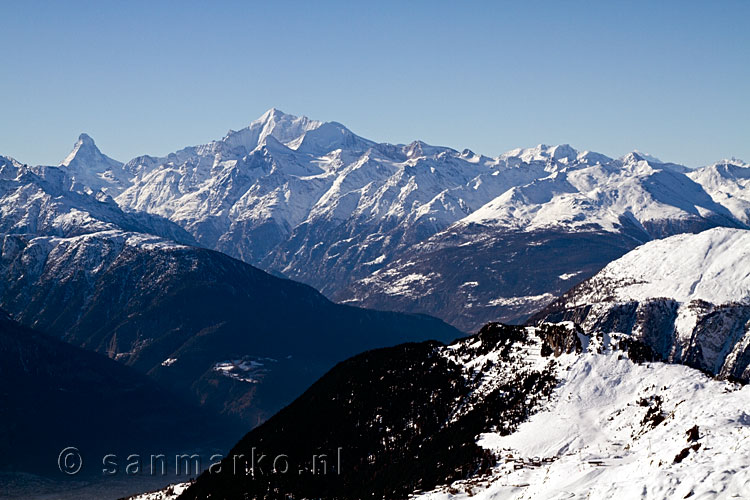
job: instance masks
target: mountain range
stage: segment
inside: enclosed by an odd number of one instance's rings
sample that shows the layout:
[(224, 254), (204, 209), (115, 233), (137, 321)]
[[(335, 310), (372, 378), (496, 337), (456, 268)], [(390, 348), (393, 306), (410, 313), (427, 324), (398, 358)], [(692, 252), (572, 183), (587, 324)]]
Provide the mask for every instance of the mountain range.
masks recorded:
[[(33, 464), (34, 452), (68, 434), (33, 405), (38, 392), (54, 415), (75, 412), (57, 392), (80, 391), (72, 400), (87, 414), (80, 422), (162, 419), (175, 408), (184, 417), (159, 439), (181, 440), (186, 429), (220, 425), (224, 431), (250, 430), (223, 461), (261, 446), (296, 460), (302, 468), (295, 477), (204, 475), (193, 485), (178, 488), (184, 498), (291, 495), (297, 497), (462, 498), (476, 494), (516, 496), (593, 491), (612, 496), (628, 487), (608, 488), (630, 473), (648, 486), (648, 496), (706, 493), (679, 465), (689, 461), (728, 492), (744, 487), (710, 471), (724, 463), (719, 450), (731, 441), (725, 423), (743, 437), (748, 420), (738, 412), (746, 392), (734, 383), (750, 381), (750, 273), (747, 253), (750, 224), (750, 166), (734, 158), (694, 170), (635, 151), (618, 159), (564, 145), (517, 149), (493, 158), (419, 142), (394, 145), (366, 140), (336, 122), (324, 123), (271, 110), (247, 127), (217, 140), (160, 157), (140, 156), (124, 163), (104, 155), (86, 133), (58, 166), (31, 166), (0, 156), (0, 354), (6, 377), (2, 395), (11, 401), (1, 418), (10, 438), (34, 434), (27, 424), (44, 428), (23, 460), (2, 468)], [(333, 481), (308, 474), (316, 466), (304, 457), (334, 449), (339, 442), (348, 446), (347, 467)], [(576, 423), (544, 440), (535, 437), (554, 427), (558, 413)], [(643, 470), (657, 461), (666, 480), (649, 482)], [(658, 453), (643, 444), (648, 438), (668, 443)], [(591, 467), (611, 467), (601, 482)], [(680, 399), (692, 382), (695, 388), (686, 406)], [(728, 405), (720, 415), (709, 410), (714, 404)]]
[[(58, 168), (36, 167), (37, 176), (49, 171), (66, 178), (56, 185), (112, 200), (125, 213), (174, 223), (199, 243), (271, 272), (309, 284), (333, 300), (382, 309), (432, 314), (469, 333), (490, 320), (520, 322), (624, 253), (651, 239), (716, 227), (747, 228), (750, 221), (750, 166), (736, 159), (693, 170), (636, 151), (618, 159), (564, 145), (517, 149), (493, 158), (417, 142), (395, 145), (366, 140), (336, 122), (323, 123), (272, 109), (244, 129), (229, 132), (224, 138), (160, 157), (140, 156), (122, 164), (103, 155), (89, 136), (83, 134)], [(532, 251), (540, 245), (554, 255), (546, 258)], [(165, 237), (165, 229), (147, 231)]]

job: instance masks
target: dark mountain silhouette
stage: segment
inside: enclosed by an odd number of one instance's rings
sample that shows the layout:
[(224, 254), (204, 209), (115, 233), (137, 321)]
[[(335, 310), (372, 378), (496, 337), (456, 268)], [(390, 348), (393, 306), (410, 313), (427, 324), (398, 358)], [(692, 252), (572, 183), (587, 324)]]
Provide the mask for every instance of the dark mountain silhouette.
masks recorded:
[(173, 395), (145, 376), (130, 368), (98, 354), (70, 345), (38, 332), (21, 326), (0, 311), (0, 470), (6, 472), (39, 474), (61, 480), (68, 477), (57, 468), (60, 451), (69, 446), (77, 447), (83, 458), (83, 468), (69, 480), (101, 475), (103, 456), (116, 453), (122, 459), (132, 453), (148, 455), (152, 453), (191, 452), (200, 449), (210, 454), (225, 449), (239, 434), (236, 422), (211, 414), (198, 406)]
[(225, 415), (241, 419), (248, 425), (255, 425), (294, 399), (337, 362), (368, 349), (430, 338), (448, 340), (462, 336), (459, 331), (432, 317), (372, 311), (332, 303), (308, 286), (273, 276), (218, 252), (176, 244), (138, 234), (110, 231), (67, 239), (5, 235), (0, 258), (0, 303), (21, 323), (60, 337), (72, 344), (105, 354), (134, 368), (175, 391)]

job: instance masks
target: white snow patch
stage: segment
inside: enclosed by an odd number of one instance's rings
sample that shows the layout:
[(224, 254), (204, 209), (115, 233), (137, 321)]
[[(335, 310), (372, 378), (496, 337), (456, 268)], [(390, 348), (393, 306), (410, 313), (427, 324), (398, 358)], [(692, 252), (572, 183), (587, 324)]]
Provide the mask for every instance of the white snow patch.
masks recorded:
[(499, 306), (507, 307), (508, 306), (523, 306), (532, 303), (544, 304), (545, 305), (555, 299), (554, 295), (549, 293), (545, 293), (540, 295), (530, 296), (501, 297), (491, 300), (487, 305), (492, 307)]
[(192, 482), (185, 482), (171, 485), (161, 490), (129, 497), (127, 500), (175, 500), (180, 495), (188, 489)]
[(566, 274), (559, 275), (559, 279), (563, 280), (564, 281), (568, 280), (582, 273), (579, 270), (578, 272), (568, 273), (564, 273)]

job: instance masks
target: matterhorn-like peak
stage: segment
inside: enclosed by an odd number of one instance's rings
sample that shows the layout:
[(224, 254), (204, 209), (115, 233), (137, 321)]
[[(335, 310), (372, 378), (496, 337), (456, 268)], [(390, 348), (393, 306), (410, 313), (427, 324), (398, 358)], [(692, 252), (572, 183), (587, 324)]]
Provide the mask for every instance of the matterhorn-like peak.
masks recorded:
[(82, 145), (92, 146), (96, 147), (94, 141), (92, 137), (85, 133), (81, 133), (78, 138), (78, 142)]
[(60, 164), (60, 166), (69, 167), (100, 167), (106, 165), (107, 169), (116, 166), (122, 166), (122, 163), (115, 160), (103, 154), (96, 145), (92, 137), (85, 133), (81, 133), (78, 138), (71, 152)]

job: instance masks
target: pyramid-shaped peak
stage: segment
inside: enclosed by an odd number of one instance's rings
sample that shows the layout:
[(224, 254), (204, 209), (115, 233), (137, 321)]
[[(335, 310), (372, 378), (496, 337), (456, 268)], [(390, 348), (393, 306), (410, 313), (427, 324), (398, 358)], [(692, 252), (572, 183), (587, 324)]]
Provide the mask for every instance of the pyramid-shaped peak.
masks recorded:
[(82, 145), (94, 146), (96, 148), (95, 143), (92, 137), (85, 133), (81, 133), (78, 138), (78, 142)]
[(98, 170), (103, 164), (108, 168), (121, 165), (123, 164), (116, 161), (103, 154), (96, 145), (92, 137), (85, 133), (80, 133), (71, 153), (60, 163), (60, 166), (71, 167), (79, 165), (81, 166), (96, 167)]

